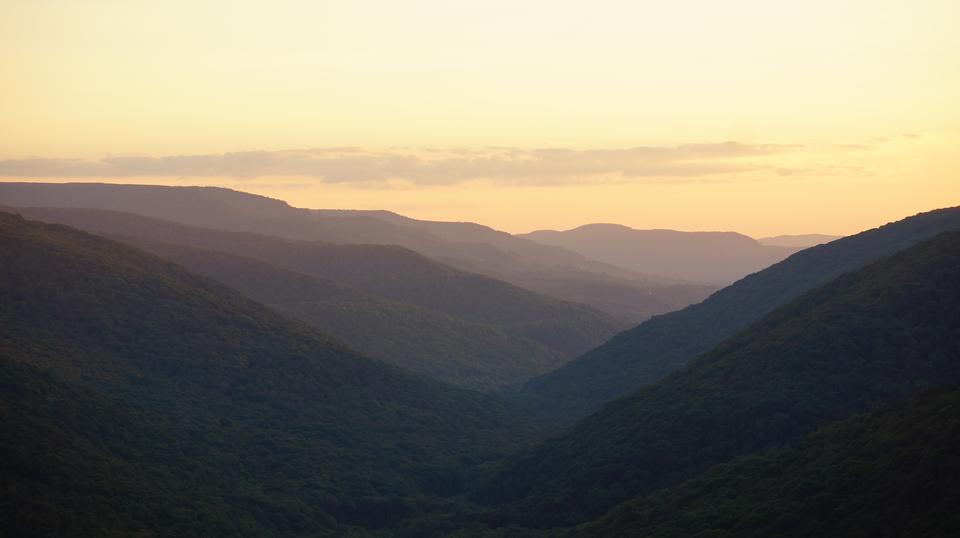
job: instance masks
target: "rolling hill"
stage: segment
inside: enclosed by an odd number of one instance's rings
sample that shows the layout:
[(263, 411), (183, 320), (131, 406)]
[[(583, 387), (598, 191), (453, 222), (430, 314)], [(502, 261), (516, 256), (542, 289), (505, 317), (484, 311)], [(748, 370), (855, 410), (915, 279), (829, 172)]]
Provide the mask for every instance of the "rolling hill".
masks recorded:
[(747, 236), (732, 232), (685, 232), (670, 230), (639, 230), (616, 224), (591, 224), (565, 231), (540, 230), (522, 236), (544, 244), (562, 247), (595, 259), (643, 273), (670, 275), (676, 278), (725, 285), (780, 261), (796, 251), (800, 247), (767, 246)]
[(528, 382), (524, 390), (543, 401), (545, 411), (581, 417), (604, 403), (661, 379), (669, 373), (692, 361), (738, 331), (744, 329), (778, 306), (786, 303), (803, 293), (836, 277), (944, 231), (960, 229), (960, 208), (949, 208), (925, 213), (799, 252), (767, 269), (751, 275), (713, 295), (703, 302), (672, 313), (656, 317), (634, 328), (617, 335), (604, 344), (556, 370)]
[(4, 531), (21, 535), (134, 535), (185, 536), (342, 535), (357, 527), (378, 528), (393, 525), (421, 503), (456, 493), (484, 466), (531, 439), (533, 430), (521, 410), (493, 397), (440, 384), (351, 352), (303, 324), (289, 320), (219, 284), (141, 251), (64, 226), (37, 223), (3, 212), (0, 217), (0, 346), (0, 414), (4, 425), (0, 445)]
[(514, 384), (550, 368), (564, 359), (562, 353), (526, 338), (515, 336), (489, 325), (465, 320), (405, 303), (386, 301), (355, 289), (303, 273), (283, 269), (261, 261), (225, 253), (115, 235), (116, 240), (132, 245), (171, 261), (195, 273), (210, 277), (279, 312), (302, 320), (363, 354), (438, 380), (469, 387), (490, 389)]
[[(330, 281), (357, 290), (376, 299), (380, 307), (393, 302), (391, 318), (373, 322), (377, 333), (366, 333), (364, 327), (347, 328), (345, 319), (336, 322), (341, 328), (325, 325), (346, 337), (349, 331), (360, 338), (392, 332), (392, 338), (418, 339), (418, 331), (405, 335), (397, 331), (401, 327), (430, 331), (443, 327), (457, 332), (422, 336), (423, 340), (402, 345), (397, 351), (412, 351), (433, 342), (441, 346), (422, 358), (424, 368), (433, 369), (453, 345), (466, 357), (490, 356), (484, 347), (494, 343), (502, 351), (507, 344), (512, 354), (496, 360), (510, 369), (496, 373), (496, 364), (476, 365), (487, 371), (481, 384), (503, 381), (517, 382), (528, 376), (555, 368), (573, 356), (600, 343), (623, 327), (618, 320), (588, 307), (551, 298), (481, 275), (463, 272), (400, 247), (380, 245), (344, 245), (288, 240), (258, 234), (197, 228), (131, 214), (108, 211), (60, 208), (7, 208), (28, 217), (65, 224), (142, 245), (157, 242), (219, 252), (259, 261), (280, 269)], [(283, 310), (303, 314), (305, 305), (297, 305), (298, 297), (286, 290), (286, 300), (270, 300), (274, 306), (284, 303)], [(477, 372), (456, 374), (456, 364), (451, 364), (448, 373), (463, 380)], [(317, 323), (323, 314), (315, 307), (310, 319)], [(361, 347), (378, 344), (350, 340), (346, 343)], [(396, 302), (417, 308), (398, 311)], [(246, 289), (254, 294), (260, 285), (247, 284)], [(227, 269), (217, 271), (222, 278), (231, 278)], [(405, 361), (421, 360), (421, 356), (408, 356)], [(395, 321), (395, 315), (414, 316)], [(511, 342), (493, 333), (503, 333)]]
[(960, 382), (960, 233), (944, 233), (804, 294), (725, 342), (687, 367), (659, 382), (609, 404), (560, 436), (511, 459), (482, 492), (486, 499), (501, 506), (496, 521), (537, 527), (578, 524), (601, 515), (623, 501), (674, 485), (738, 456), (761, 452), (797, 441), (822, 426), (929, 389)]
[(129, 212), (198, 227), (250, 232), (298, 240), (321, 241), (340, 244), (374, 244), (403, 246), (461, 270), (487, 275), (535, 291), (570, 301), (582, 302), (632, 323), (697, 302), (717, 289), (713, 286), (642, 274), (587, 258), (569, 250), (545, 245), (472, 223), (436, 222), (415, 220), (385, 211), (313, 210), (290, 207), (283, 201), (221, 188), (77, 183), (57, 184), (0, 182), (0, 204), (16, 206), (91, 208)]

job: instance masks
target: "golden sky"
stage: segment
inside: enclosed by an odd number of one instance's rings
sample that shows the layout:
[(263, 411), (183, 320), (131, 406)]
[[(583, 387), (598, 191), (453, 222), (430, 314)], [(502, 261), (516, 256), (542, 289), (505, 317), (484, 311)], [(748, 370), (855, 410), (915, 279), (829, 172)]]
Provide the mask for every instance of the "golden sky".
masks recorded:
[(953, 0), (848, 0), (500, 1), (203, 1), (0, 0), (0, 178), (226, 186), (282, 198), (297, 206), (389, 209), (420, 218), (477, 221), (510, 231), (570, 227), (589, 222), (618, 222), (640, 228), (731, 229), (755, 235), (786, 233), (849, 233), (923, 210), (960, 203), (960, 2)]

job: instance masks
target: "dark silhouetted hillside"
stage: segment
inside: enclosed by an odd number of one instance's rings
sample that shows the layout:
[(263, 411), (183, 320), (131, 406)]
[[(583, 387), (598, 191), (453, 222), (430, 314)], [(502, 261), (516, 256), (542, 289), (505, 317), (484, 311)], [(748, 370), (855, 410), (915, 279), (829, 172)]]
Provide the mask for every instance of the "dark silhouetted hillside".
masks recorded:
[(669, 490), (622, 504), (601, 520), (571, 532), (571, 536), (623, 537), (642, 536), (651, 538), (689, 536), (737, 537), (884, 536), (955, 536), (960, 534), (960, 495), (956, 486), (960, 473), (960, 390), (954, 389), (929, 394), (824, 428), (794, 448), (740, 458)]
[(603, 514), (622, 501), (669, 486), (739, 456), (771, 449), (797, 440), (824, 425), (931, 388), (960, 382), (960, 233), (945, 233), (820, 287), (779, 308), (758, 323), (726, 341), (684, 369), (655, 384), (609, 404), (562, 435), (512, 459), (484, 490), (487, 499), (501, 504), (499, 520), (533, 526), (577, 524)]
[(344, 245), (288, 240), (256, 234), (197, 228), (135, 215), (109, 211), (45, 208), (8, 208), (29, 217), (66, 224), (100, 234), (117, 235), (223, 252), (262, 261), (287, 270), (325, 279), (360, 290), (386, 301), (405, 303), (472, 323), (492, 326), (511, 335), (539, 343), (558, 353), (547, 355), (541, 349), (534, 358), (517, 358), (518, 364), (539, 364), (541, 372), (554, 368), (572, 356), (602, 342), (624, 325), (611, 317), (588, 307), (551, 298), (482, 275), (467, 273), (437, 262), (404, 248), (384, 245)]
[(379, 528), (393, 525), (429, 498), (453, 495), (484, 466), (531, 439), (521, 411), (488, 396), (443, 385), (350, 352), (305, 325), (287, 319), (209, 279), (189, 273), (174, 264), (114, 242), (59, 225), (43, 224), (0, 213), (0, 398), (0, 468), (4, 531), (13, 535), (78, 536), (82, 535), (237, 536), (344, 534), (351, 527)]
[(316, 277), (280, 268), (261, 261), (225, 253), (126, 237), (118, 235), (117, 239), (172, 261), (191, 271), (210, 277), (228, 285), (254, 300), (306, 322), (363, 354), (442, 381), (478, 388), (489, 388), (514, 384), (550, 368), (563, 360), (563, 354), (526, 338), (515, 336), (489, 325), (471, 322), (409, 304), (382, 300), (369, 294)]
[(803, 293), (836, 277), (944, 231), (960, 229), (960, 207), (924, 213), (871, 230), (799, 252), (772, 267), (747, 277), (715, 294), (705, 301), (676, 312), (657, 317), (612, 338), (606, 343), (552, 372), (528, 382), (526, 389), (532, 394), (545, 400), (545, 410), (574, 416), (589, 413), (604, 403), (662, 378), (756, 321), (778, 306), (786, 303)]

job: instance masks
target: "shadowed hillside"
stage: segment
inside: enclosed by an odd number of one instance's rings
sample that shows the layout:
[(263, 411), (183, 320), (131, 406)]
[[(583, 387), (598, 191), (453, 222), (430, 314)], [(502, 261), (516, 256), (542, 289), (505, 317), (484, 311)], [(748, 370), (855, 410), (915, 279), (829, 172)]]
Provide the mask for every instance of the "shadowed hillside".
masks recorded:
[[(434, 261), (401, 247), (378, 245), (336, 245), (324, 243), (287, 240), (256, 234), (197, 228), (131, 214), (108, 211), (46, 208), (8, 208), (30, 217), (67, 224), (94, 232), (216, 251), (261, 261), (282, 269), (328, 280), (360, 290), (383, 301), (405, 303), (471, 324), (487, 325), (523, 341), (514, 341), (514, 353), (529, 353), (529, 357), (516, 359), (519, 369), (529, 375), (533, 370), (546, 371), (560, 364), (570, 357), (602, 342), (623, 326), (609, 316), (585, 306), (553, 299), (485, 276), (467, 273)], [(532, 370), (523, 364), (536, 365)]]
[(562, 353), (525, 338), (511, 335), (495, 327), (428, 310), (411, 304), (381, 300), (367, 293), (306, 274), (283, 269), (261, 261), (224, 253), (116, 235), (117, 240), (133, 245), (172, 261), (196, 273), (211, 277), (280, 312), (300, 319), (345, 343), (362, 353), (442, 381), (480, 388), (489, 388), (513, 384), (546, 370), (563, 360)]
[(353, 354), (304, 325), (289, 321), (211, 280), (187, 272), (169, 262), (104, 239), (61, 226), (31, 222), (10, 214), (0, 214), (0, 248), (6, 255), (0, 267), (0, 407), (5, 431), (0, 441), (5, 531), (61, 536), (74, 535), (246, 536), (343, 534), (351, 525), (390, 526), (413, 509), (411, 495), (445, 496), (457, 492), (479, 468), (531, 438), (520, 410), (485, 396), (412, 376), (394, 367)]
[(625, 503), (597, 522), (571, 532), (571, 536), (623, 537), (642, 536), (653, 538), (683, 536), (745, 537), (874, 536), (954, 536), (960, 533), (960, 515), (955, 509), (960, 503), (956, 486), (960, 473), (960, 390), (954, 389), (929, 394), (824, 428), (793, 448), (740, 458), (669, 490)]
[(824, 425), (930, 388), (960, 382), (960, 233), (945, 233), (816, 289), (773, 312), (757, 324), (727, 340), (689, 366), (655, 384), (609, 404), (561, 436), (510, 460), (484, 491), (487, 499), (501, 503), (500, 521), (534, 526), (575, 524), (602, 515), (618, 503), (676, 483), (730, 459), (790, 443)]
[(944, 231), (960, 229), (960, 208), (950, 208), (920, 214), (906, 219), (802, 251), (765, 270), (749, 276), (715, 294), (705, 301), (676, 312), (657, 317), (610, 339), (607, 343), (568, 363), (560, 369), (530, 381), (525, 388), (532, 394), (545, 399), (545, 409), (563, 414), (582, 415), (594, 410), (604, 403), (662, 378), (756, 321), (778, 306), (786, 303), (803, 293), (836, 277)]

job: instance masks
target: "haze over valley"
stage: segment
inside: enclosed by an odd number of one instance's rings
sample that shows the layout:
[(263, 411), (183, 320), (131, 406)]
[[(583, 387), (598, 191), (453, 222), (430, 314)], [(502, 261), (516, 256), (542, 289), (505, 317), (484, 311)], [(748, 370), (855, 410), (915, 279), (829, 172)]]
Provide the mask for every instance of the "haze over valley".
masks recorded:
[(0, 54), (8, 80), (0, 94), (0, 536), (487, 538), (960, 536), (960, 151), (959, 3), (945, 0), (783, 4), (758, 0), (570, 3), (545, 1), (267, 2), (62, 2), (41, 0), (0, 3)]

